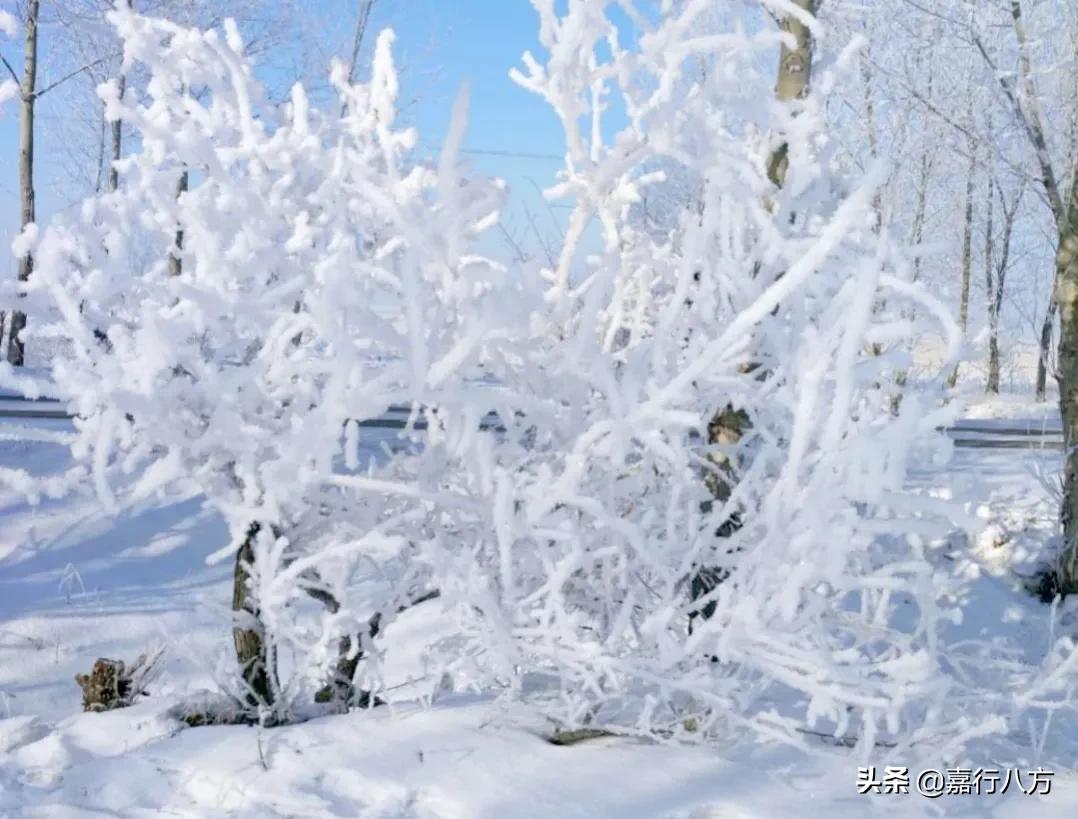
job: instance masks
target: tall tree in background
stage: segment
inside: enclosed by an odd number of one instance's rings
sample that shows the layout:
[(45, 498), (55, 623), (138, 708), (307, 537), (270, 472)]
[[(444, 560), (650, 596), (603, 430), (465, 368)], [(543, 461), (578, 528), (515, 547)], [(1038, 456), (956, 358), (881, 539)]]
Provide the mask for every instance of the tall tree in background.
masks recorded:
[[(1074, 301), (1078, 296), (1068, 293), (1065, 285), (1071, 265), (1066, 249), (1074, 236), (1074, 190), (1069, 197), (1064, 187), (1067, 177), (1078, 173), (1078, 157), (1070, 157), (1071, 173), (1059, 172), (1043, 110), (1044, 105), (1031, 52), (1033, 46), (1028, 35), (1026, 18), (1021, 0), (1010, 0), (1009, 17), (1017, 48), (1017, 74), (1001, 65), (976, 28), (972, 29), (973, 41), (982, 58), (996, 77), (1000, 88), (1030, 148), (1037, 167), (1038, 181), (1058, 231), (1055, 283), (1042, 328), (1036, 386), (1037, 399), (1044, 400), (1046, 396), (1048, 354), (1056, 311), (1060, 312), (1059, 373), (1061, 392), (1061, 411), (1067, 428), (1068, 400), (1063, 395), (1064, 383), (1069, 382), (1078, 390), (1078, 369), (1064, 375), (1064, 352), (1078, 351), (1078, 327), (1073, 306), (1066, 309), (1059, 299), (1066, 297)], [(1078, 403), (1072, 411), (1078, 424)], [(1073, 333), (1074, 338), (1066, 340), (1067, 328)], [(1078, 368), (1077, 359), (1072, 366)]]
[(992, 213), (994, 195), (998, 199), (1003, 219), (1002, 229), (999, 238), (999, 258), (995, 256), (996, 238), (993, 232), (993, 221), (990, 214), (986, 223), (985, 250), (986, 302), (989, 334), (987, 364), (986, 393), (997, 395), (1000, 391), (1001, 366), (999, 341), (1000, 325), (1000, 316), (1011, 257), (1011, 250), (1015, 224), (1026, 188), (1025, 179), (1020, 178), (1017, 190), (1008, 202), (1003, 181), (995, 171), (994, 165), (990, 165), (986, 194), (987, 213)]
[[(20, 227), (24, 229), (36, 221), (35, 152), (36, 104), (48, 93), (60, 87), (70, 80), (106, 62), (107, 57), (92, 59), (63, 74), (43, 88), (39, 87), (39, 29), (42, 21), (40, 0), (27, 0), (22, 16), (24, 32), (24, 53), (22, 77), (19, 81), (20, 116), (19, 157)], [(7, 330), (7, 359), (13, 366), (22, 366), (25, 361), (25, 348), (21, 333), (26, 323), (26, 316), (20, 311), (13, 311)], [(19, 282), (26, 282), (32, 274), (34, 266), (33, 252), (28, 249), (19, 257), (18, 276)], [(119, 142), (114, 130), (114, 153), (119, 151)], [(4, 66), (13, 76), (15, 71), (5, 58)], [(110, 175), (110, 187), (115, 188), (116, 180), (113, 171)]]
[[(1000, 67), (978, 32), (974, 31), (974, 42), (982, 57), (995, 74), (1000, 87), (1024, 133), (1036, 162), (1040, 184), (1057, 229), (1057, 249), (1053, 295), (1044, 326), (1037, 382), (1037, 396), (1043, 400), (1045, 394), (1047, 347), (1054, 311), (1059, 311), (1060, 337), (1057, 350), (1061, 413), (1063, 424), (1065, 455), (1061, 516), (1064, 533), (1064, 546), (1058, 570), (1058, 587), (1064, 593), (1078, 592), (1078, 155), (1064, 157), (1062, 174), (1054, 156), (1043, 110), (1043, 102), (1031, 56), (1032, 45), (1021, 0), (1010, 0), (1010, 20), (1017, 46), (1018, 77)], [(1064, 186), (1070, 179), (1069, 194)]]
[[(969, 155), (964, 200), (964, 217), (962, 239), (961, 282), (960, 292), (959, 325), (964, 337), (968, 334), (970, 293), (972, 277), (973, 253), (972, 246), (974, 222), (974, 197), (977, 166), (977, 144), (972, 131), (973, 125), (972, 110), (967, 112), (968, 132), (966, 148)], [(959, 365), (955, 365), (948, 380), (948, 387), (955, 388), (958, 379)], [(969, 104), (972, 106), (972, 95)]]
[[(24, 29), (25, 55), (21, 80), (9, 60), (3, 59), (4, 70), (17, 80), (20, 103), (20, 224), (23, 229), (37, 218), (35, 170), (35, 141), (46, 140), (46, 148), (59, 147), (62, 153), (74, 149), (74, 167), (66, 172), (86, 184), (66, 185), (64, 204), (72, 204), (91, 191), (115, 190), (121, 182), (116, 161), (123, 157), (125, 125), (121, 120), (107, 120), (96, 89), (111, 79), (121, 94), (141, 88), (143, 77), (129, 75), (120, 64), (121, 46), (105, 17), (118, 0), (70, 0), (42, 4), (40, 0), (26, 0), (19, 12)], [(229, 16), (249, 22), (244, 31), (249, 54), (275, 54), (272, 48), (286, 31), (294, 37), (299, 17), (291, 0), (274, 3), (270, 12), (262, 0), (140, 0), (137, 10), (190, 25), (209, 27), (218, 26)], [(35, 128), (39, 114), (37, 104), (43, 97), (77, 77), (89, 77), (89, 84), (70, 84), (72, 95), (63, 99), (64, 110), (43, 134)], [(25, 342), (20, 335), (27, 319), (22, 312), (14, 311), (5, 329), (8, 362), (20, 367), (26, 359)], [(29, 250), (19, 258), (18, 279), (24, 283), (32, 274), (35, 259)], [(55, 128), (80, 121), (92, 125), (93, 134), (64, 132), (59, 138)], [(39, 48), (39, 34), (44, 26), (49, 34)], [(290, 87), (292, 78), (287, 70), (281, 87)], [(133, 0), (123, 0), (123, 5), (135, 9)], [(81, 143), (93, 140), (94, 150)], [(71, 112), (84, 110), (82, 117)], [(179, 180), (180, 190), (187, 183)]]
[[(116, 191), (119, 183), (119, 170), (117, 164), (122, 155), (123, 125), (123, 120), (118, 117), (111, 122), (111, 159), (108, 177), (108, 191)], [(117, 79), (118, 97), (122, 101), (126, 91), (127, 79), (126, 73), (121, 70)], [(128, 8), (133, 8), (133, 0), (123, 0)]]
[[(813, 37), (804, 17), (816, 17), (823, 0), (794, 0), (793, 5), (802, 11), (804, 15), (787, 14), (778, 21), (781, 29), (792, 37), (792, 46), (786, 43), (781, 46), (775, 91), (776, 97), (782, 103), (791, 103), (807, 96), (810, 87), (813, 56)], [(768, 167), (768, 176), (776, 187), (783, 187), (789, 162), (787, 142), (783, 141), (772, 152)]]
[[(23, 229), (35, 221), (34, 156), (34, 128), (35, 106), (38, 95), (37, 84), (39, 0), (28, 0), (23, 21), (24, 29), (24, 61), (22, 77), (19, 87), (20, 107), (19, 174), (20, 200), (20, 224)], [(11, 315), (7, 356), (9, 362), (20, 367), (24, 360), (23, 344), (19, 336), (26, 322), (25, 314), (14, 310)], [(18, 277), (21, 282), (28, 280), (32, 272), (34, 262), (32, 252), (28, 249), (19, 260)]]
[[(122, 155), (124, 124), (119, 120), (110, 121), (106, 118), (104, 105), (97, 96), (97, 87), (108, 81), (115, 82), (122, 98), (129, 80), (121, 65), (122, 50), (105, 18), (107, 11), (116, 5), (117, 0), (67, 0), (52, 9), (51, 21), (54, 25), (56, 46), (52, 56), (58, 64), (66, 59), (94, 66), (86, 72), (87, 82), (68, 97), (74, 109), (81, 110), (83, 100), (89, 96), (96, 113), (75, 114), (73, 120), (85, 123), (97, 120), (96, 148), (91, 151), (87, 145), (84, 153), (77, 149), (83, 135), (75, 132), (66, 135), (70, 143), (69, 147), (75, 154), (72, 170), (76, 176), (94, 179), (93, 192), (117, 190), (120, 178), (115, 163)], [(94, 163), (92, 170), (86, 167), (91, 157)], [(132, 7), (131, 0), (123, 0), (128, 7)]]

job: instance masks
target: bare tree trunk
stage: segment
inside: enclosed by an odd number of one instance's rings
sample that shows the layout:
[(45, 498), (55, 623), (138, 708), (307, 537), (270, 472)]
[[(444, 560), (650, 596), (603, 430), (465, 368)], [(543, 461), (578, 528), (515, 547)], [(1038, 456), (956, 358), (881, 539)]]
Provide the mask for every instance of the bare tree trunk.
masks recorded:
[[(911, 243), (915, 246), (920, 246), (924, 237), (924, 231), (927, 209), (927, 196), (932, 164), (929, 156), (927, 147), (922, 147), (916, 206), (911, 231)], [(918, 252), (914, 260), (913, 282), (919, 281), (922, 264), (922, 255)]]
[[(1058, 307), (1060, 330), (1057, 358), (1060, 409), (1063, 425), (1065, 458), (1061, 520), (1064, 536), (1063, 550), (1057, 572), (1058, 590), (1064, 595), (1078, 592), (1078, 157), (1072, 157), (1070, 193), (1065, 201), (1051, 160), (1029, 53), (1029, 47), (1020, 0), (1011, 0), (1013, 26), (1019, 47), (1019, 70), (1022, 81), (1022, 92), (1016, 93), (1000, 74), (1000, 83), (1011, 102), (1032, 146), (1041, 171), (1041, 180), (1058, 228), (1058, 238), (1054, 295), (1042, 333), (1042, 367), (1046, 370), (1044, 338), (1051, 332), (1052, 305)], [(1044, 377), (1038, 368), (1038, 395), (1044, 395)], [(986, 54), (984, 47), (978, 40), (977, 45)]]
[[(968, 148), (970, 156), (965, 193), (965, 216), (963, 234), (962, 265), (959, 323), (964, 340), (968, 326), (970, 290), (972, 271), (973, 198), (975, 185), (976, 163), (976, 147), (971, 137), (968, 141)], [(960, 366), (956, 365), (948, 379), (948, 386), (952, 388), (956, 386)]]
[(1058, 306), (1055, 296), (1055, 287), (1052, 294), (1041, 330), (1039, 345), (1035, 392), (1036, 400), (1043, 403), (1046, 399), (1047, 372), (1054, 325)]
[(97, 154), (97, 164), (94, 189), (95, 193), (101, 193), (106, 159), (106, 134), (108, 123), (105, 116), (105, 105), (101, 106), (101, 115)]
[[(860, 64), (864, 98), (866, 125), (870, 156), (874, 162), (878, 156), (878, 136), (874, 102), (872, 96), (872, 76), (871, 67), (867, 55), (862, 51)], [(873, 197), (872, 204), (877, 230), (881, 229), (883, 222), (883, 211), (882, 188), (878, 188)], [(883, 351), (878, 343), (874, 348), (874, 355), (878, 355)]]
[(989, 343), (986, 384), (986, 393), (999, 394), (998, 316), (995, 307), (995, 299), (996, 291), (994, 279), (994, 179), (991, 166), (985, 176), (987, 193), (986, 208), (984, 263), (986, 289), (985, 293), (989, 331)]
[[(119, 173), (116, 163), (121, 158), (122, 152), (123, 125), (122, 120), (118, 118), (111, 123), (111, 160), (108, 178), (108, 191), (116, 191), (119, 183)], [(117, 83), (119, 100), (123, 100), (126, 92), (127, 76), (120, 72)], [(126, 0), (126, 5), (129, 9), (133, 8), (133, 0)]]
[[(789, 14), (780, 23), (782, 30), (792, 35), (794, 44), (792, 48), (783, 43), (780, 50), (775, 90), (776, 98), (784, 104), (807, 97), (810, 87), (814, 45), (811, 31), (802, 21)], [(735, 444), (740, 441), (748, 425), (748, 416), (742, 411), (728, 406), (714, 415), (708, 429), (709, 443)], [(788, 168), (788, 143), (782, 142), (773, 149), (767, 167), (768, 177), (776, 187), (781, 188), (784, 184)], [(817, 12), (820, 0), (795, 0), (794, 4), (812, 16)], [(718, 483), (713, 489), (713, 495), (722, 500), (729, 496), (729, 488), (720, 486), (724, 481), (716, 475), (715, 479)], [(723, 473), (729, 473), (729, 465), (724, 462), (717, 465)]]
[[(1011, 7), (1013, 27), (1018, 44), (1019, 68), (1022, 82), (1020, 91), (1013, 91), (1009, 95), (1032, 146), (1041, 171), (1042, 182), (1055, 220), (1060, 227), (1061, 240), (1064, 232), (1062, 225), (1066, 220), (1063, 197), (1052, 163), (1042, 119), (1039, 95), (1032, 68), (1022, 9), (1021, 0), (1012, 0)], [(1049, 353), (1055, 316), (1058, 309), (1059, 267), (1057, 263), (1056, 280), (1041, 333), (1036, 384), (1036, 397), (1038, 401), (1046, 400), (1047, 373)], [(1063, 350), (1062, 329), (1059, 350)], [(1001, 77), (1005, 93), (1008, 88)], [(1061, 243), (1057, 251), (1062, 253), (1063, 249)]]
[[(929, 112), (927, 106), (922, 113), (922, 131), (923, 135), (920, 157), (916, 205), (910, 232), (910, 244), (918, 248), (922, 244), (927, 213), (928, 192), (935, 160), (930, 154), (927, 138), (929, 128)], [(897, 388), (890, 401), (892, 414), (897, 415), (900, 409), (903, 396), (903, 391), (908, 382), (909, 371), (903, 368), (895, 377), (895, 384)], [(923, 262), (921, 253), (918, 252), (913, 261), (913, 282), (919, 281)], [(925, 98), (930, 106), (934, 97), (933, 75), (929, 70)], [(911, 321), (913, 317), (912, 311), (903, 312)]]
[(1057, 256), (1053, 294), (1042, 329), (1041, 347), (1037, 378), (1037, 394), (1042, 400), (1046, 391), (1047, 355), (1055, 311), (1059, 312), (1060, 334), (1057, 355), (1060, 410), (1062, 416), (1065, 450), (1061, 519), (1064, 535), (1063, 550), (1056, 576), (1057, 590), (1065, 594), (1078, 592), (1078, 157), (1072, 157), (1070, 193), (1066, 200), (1053, 165), (1042, 117), (1039, 95), (1029, 54), (1029, 43), (1024, 21), (1021, 0), (1011, 0), (1011, 17), (1018, 46), (1019, 82), (1010, 79), (1007, 73), (1000, 71), (979, 36), (974, 35), (974, 43), (995, 75), (1029, 141), (1039, 168), (1041, 182), (1058, 230)]
[(254, 523), (249, 527), (246, 538), (236, 556), (232, 608), (236, 622), (233, 628), (233, 637), (236, 656), (247, 691), (247, 703), (255, 707), (272, 705), (277, 687), (275, 678), (276, 658), (267, 651), (257, 604), (252, 598), (250, 584), (255, 561), (255, 542), (261, 530), (260, 524)]
[[(119, 173), (116, 163), (121, 158), (122, 150), (122, 119), (116, 119), (111, 124), (111, 160), (108, 178), (108, 191), (116, 191), (119, 183)], [(122, 101), (126, 90), (126, 76), (121, 74), (118, 80), (118, 93)]]
[(1065, 448), (1064, 480), (1061, 519), (1064, 535), (1063, 548), (1057, 573), (1059, 591), (1066, 595), (1078, 592), (1078, 152), (1072, 155), (1070, 188), (1066, 212), (1057, 221), (1059, 233), (1056, 273), (1055, 302), (1059, 305), (1060, 323), (1060, 338), (1058, 352), (1058, 377)]
[[(23, 228), (35, 221), (35, 192), (33, 176), (34, 162), (34, 123), (36, 96), (38, 41), (39, 0), (28, 0), (25, 24), (25, 45), (24, 68), (20, 91), (21, 99), (20, 124), (20, 163), (19, 167), (20, 183), (21, 224)], [(24, 362), (24, 346), (20, 334), (26, 324), (26, 315), (20, 311), (14, 311), (11, 318), (9, 343), (7, 352), (8, 360), (13, 366), (22, 366)], [(21, 282), (27, 281), (32, 274), (34, 262), (32, 252), (28, 251), (19, 261), (18, 277)]]
[[(878, 134), (876, 120), (875, 107), (872, 95), (872, 73), (870, 64), (866, 55), (862, 52), (860, 62), (866, 128), (870, 158), (874, 163), (878, 157)], [(881, 185), (876, 189), (872, 199), (872, 206), (874, 217), (874, 230), (879, 231), (882, 227), (884, 219), (883, 214), (883, 189)], [(871, 346), (871, 355), (880, 356), (884, 351), (884, 345), (878, 342), (873, 342)], [(883, 310), (886, 304), (885, 300), (880, 299), (874, 308), (874, 312)]]
[(1000, 246), (1000, 258), (995, 271), (995, 281), (993, 286), (991, 269), (989, 268), (987, 283), (989, 287), (989, 358), (987, 391), (998, 394), (1000, 377), (999, 334), (999, 321), (1005, 289), (1014, 226), (1025, 188), (1024, 183), (1012, 203), (1008, 206), (1002, 187), (997, 180), (995, 186), (1003, 212), (1004, 220)]
[(998, 314), (993, 313), (990, 320), (989, 352), (988, 357), (988, 373), (986, 387), (986, 393), (998, 395), (1000, 391), (1000, 370)]
[[(1015, 82), (1008, 72), (1001, 71), (978, 35), (974, 34), (974, 43), (989, 67), (996, 76), (1004, 95), (1012, 107), (1033, 151), (1040, 173), (1040, 180), (1055, 222), (1059, 229), (1061, 238), (1066, 232), (1067, 214), (1063, 196), (1049, 150), (1041, 112), (1040, 99), (1029, 55), (1029, 44), (1024, 21), (1021, 0), (1011, 0), (1011, 13), (1013, 28), (1018, 45), (1019, 82)], [(1059, 303), (1059, 265), (1057, 264), (1055, 284), (1042, 327), (1036, 383), (1036, 398), (1042, 402), (1046, 396), (1047, 366), (1053, 326)], [(1060, 352), (1064, 348), (1061, 329)], [(1064, 250), (1060, 244), (1058, 251)]]
[(1060, 590), (1065, 594), (1078, 592), (1078, 157), (1075, 157), (1068, 205), (1065, 218), (1060, 220), (1055, 295), (1059, 306), (1060, 336), (1058, 351), (1058, 377), (1065, 449), (1064, 487), (1061, 514), (1064, 532), (1064, 548), (1058, 571)]
[[(352, 707), (365, 708), (385, 703), (367, 690), (356, 690), (354, 678), (360, 662), (364, 659), (366, 650), (365, 641), (375, 640), (381, 632), (384, 618), (382, 612), (377, 611), (368, 619), (366, 632), (342, 637), (338, 644), (338, 657), (331, 680), (315, 694), (315, 702), (334, 703), (341, 709)], [(327, 607), (331, 613), (338, 613), (340, 606), (339, 601), (331, 594), (321, 589), (307, 588), (308, 593)], [(441, 597), (441, 591), (436, 589), (419, 595), (398, 608), (395, 613), (400, 614), (417, 605)]]
[[(170, 253), (169, 262), (169, 273), (173, 276), (179, 276), (182, 272), (182, 261), (181, 254), (184, 242), (184, 231), (181, 226), (175, 233), (175, 248), (174, 252)], [(176, 196), (177, 201), (188, 189), (189, 181), (189, 172), (185, 169), (181, 174), (177, 183)]]
[[(1031, 143), (1040, 166), (1043, 185), (1056, 223), (1059, 227), (1060, 238), (1057, 253), (1064, 253), (1063, 241), (1067, 231), (1064, 224), (1069, 220), (1064, 205), (1063, 194), (1053, 168), (1041, 112), (1040, 99), (1029, 55), (1029, 44), (1020, 0), (1012, 0), (1011, 7), (1013, 26), (1019, 47), (1019, 65), (1023, 91), (1013, 97), (1013, 102)], [(1041, 333), (1036, 388), (1037, 401), (1044, 401), (1046, 397), (1047, 367), (1054, 320), (1059, 305), (1060, 267), (1057, 262), (1056, 281)], [(1064, 346), (1062, 328), (1058, 351), (1062, 355)]]
[[(781, 46), (775, 91), (776, 97), (780, 102), (789, 102), (806, 97), (810, 86), (814, 43), (811, 33), (804, 23), (791, 15), (786, 15), (779, 24), (782, 30), (792, 35), (795, 47), (789, 48), (785, 43)], [(776, 187), (783, 187), (788, 167), (788, 144), (783, 142), (773, 150), (768, 163), (768, 177)], [(815, 15), (820, 0), (793, 0), (793, 4), (811, 15)]]

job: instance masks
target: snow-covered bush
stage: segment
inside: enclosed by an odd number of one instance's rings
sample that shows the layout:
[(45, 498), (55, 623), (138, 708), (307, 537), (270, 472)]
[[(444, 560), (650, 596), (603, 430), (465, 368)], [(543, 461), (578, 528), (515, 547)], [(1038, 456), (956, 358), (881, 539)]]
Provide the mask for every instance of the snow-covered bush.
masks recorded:
[[(25, 288), (30, 340), (52, 337), (65, 342), (52, 367), (55, 387), (77, 415), (72, 470), (46, 486), (51, 494), (88, 484), (112, 510), (180, 484), (197, 488), (228, 522), (233, 541), (214, 558), (236, 556), (236, 640), (250, 699), (284, 719), (299, 694), (322, 683), (334, 669), (351, 676), (360, 651), (397, 610), (430, 587), (419, 536), (439, 538), (439, 492), (456, 456), (438, 442), (441, 435), (461, 453), (477, 446), (477, 422), (496, 402), (485, 397), (497, 368), (502, 324), (528, 301), (506, 283), (503, 268), (470, 251), (473, 239), (496, 219), (502, 186), (464, 178), (456, 158), (468, 102), (462, 95), (440, 164), (433, 168), (409, 159), (416, 134), (394, 126), (397, 85), (388, 30), (378, 39), (371, 83), (351, 86), (339, 65), (331, 77), (339, 96), (325, 113), (312, 109), (300, 85), (280, 110), (268, 105), (236, 28), (204, 32), (132, 13), (121, 5), (110, 16), (124, 43), (124, 65), (141, 64), (150, 76), (144, 97), (102, 86), (109, 117), (120, 117), (137, 135), (137, 149), (120, 163), (120, 189), (87, 200), (79, 212), (23, 234), (18, 243), (36, 254), (36, 272)], [(399, 404), (431, 427), (427, 447), (397, 455), (385, 452), (360, 424)], [(11, 472), (8, 481), (40, 493), (41, 484)], [(34, 389), (8, 369), (6, 381)]]
[[(515, 81), (548, 102), (564, 128), (567, 164), (549, 195), (575, 202), (557, 267), (549, 269), (545, 321), (510, 392), (531, 395), (536, 405), (513, 419), (494, 468), (493, 531), (460, 552), (448, 580), (485, 647), (490, 669), (514, 690), (528, 690), (562, 725), (612, 727), (668, 736), (723, 736), (746, 727), (796, 742), (802, 728), (903, 742), (928, 735), (946, 698), (949, 682), (937, 651), (940, 594), (924, 547), (948, 511), (903, 491), (910, 459), (935, 455), (942, 412), (910, 395), (892, 415), (886, 385), (906, 361), (901, 348), (913, 329), (901, 310), (912, 302), (954, 338), (954, 327), (937, 301), (912, 283), (908, 264), (885, 230), (877, 231), (871, 204), (879, 173), (857, 182), (834, 178), (822, 111), (829, 88), (846, 72), (847, 52), (814, 80), (812, 95), (789, 105), (776, 103), (758, 64), (776, 51), (782, 34), (766, 26), (753, 35), (715, 25), (709, 0), (666, 1), (657, 17), (624, 2), (535, 0), (545, 61), (527, 54)], [(697, 201), (673, 215), (666, 233), (640, 217), (638, 203), (666, 166), (699, 183)], [(788, 146), (789, 171), (780, 190), (767, 177), (768, 157), (782, 142)], [(709, 421), (737, 417), (738, 434), (708, 436)], [(792, 3), (763, 3), (779, 15), (797, 12)], [(891, 352), (870, 355), (877, 342)]]
[[(31, 492), (58, 493), (86, 483), (114, 509), (177, 484), (194, 485), (226, 517), (234, 538), (217, 556), (237, 555), (237, 641), (251, 698), (284, 718), (297, 698), (336, 672), (347, 691), (361, 651), (369, 658), (363, 682), (378, 676), (371, 641), (400, 607), (437, 589), (459, 625), (441, 649), (457, 683), (498, 684), (526, 694), (563, 725), (611, 726), (661, 736), (721, 737), (746, 726), (794, 742), (803, 728), (904, 742), (929, 737), (947, 698), (948, 680), (937, 650), (941, 597), (925, 548), (948, 509), (903, 491), (910, 459), (934, 456), (941, 413), (911, 394), (893, 413), (889, 383), (904, 366), (910, 302), (955, 336), (942, 307), (911, 282), (907, 261), (871, 212), (876, 180), (839, 180), (831, 167), (822, 110), (829, 89), (846, 71), (847, 53), (818, 75), (808, 98), (779, 105), (758, 65), (781, 43), (779, 32), (726, 27), (709, 0), (664, 1), (657, 16), (621, 0), (536, 0), (545, 62), (528, 55), (516, 81), (548, 102), (565, 130), (566, 166), (550, 195), (575, 202), (560, 256), (541, 284), (475, 254), (474, 239), (496, 219), (500, 187), (462, 177), (456, 157), (465, 118), (461, 103), (437, 168), (409, 161), (413, 132), (393, 128), (396, 85), (386, 33), (379, 40), (371, 84), (351, 87), (334, 71), (339, 100), (324, 114), (312, 109), (300, 87), (281, 111), (265, 103), (235, 28), (203, 33), (119, 9), (113, 15), (129, 61), (143, 62), (151, 77), (145, 99), (121, 99), (110, 85), (101, 89), (110, 111), (138, 132), (137, 150), (121, 163), (122, 186), (19, 241), (36, 254), (37, 270), (25, 289), (31, 334), (64, 340), (54, 379), (77, 413), (73, 471), (44, 484), (20, 472), (1, 476)], [(372, 454), (360, 424), (399, 404), (427, 427), (404, 452)], [(641, 199), (675, 175), (691, 201), (656, 220), (641, 215)], [(769, 179), (768, 164), (781, 145), (789, 164), (781, 187)], [(496, 412), (500, 433), (478, 429), (488, 412)], [(766, 0), (776, 14), (796, 13), (787, 0)], [(3, 381), (32, 388), (5, 368)]]

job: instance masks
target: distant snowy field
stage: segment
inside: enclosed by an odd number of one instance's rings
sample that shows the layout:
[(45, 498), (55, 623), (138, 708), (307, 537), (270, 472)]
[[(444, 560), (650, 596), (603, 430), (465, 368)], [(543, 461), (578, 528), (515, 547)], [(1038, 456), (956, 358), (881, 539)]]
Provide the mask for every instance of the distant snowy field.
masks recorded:
[[(249, 727), (187, 727), (169, 713), (176, 703), (215, 686), (214, 678), (231, 648), (225, 608), (230, 598), (230, 566), (207, 567), (203, 559), (227, 541), (224, 525), (194, 497), (170, 497), (110, 520), (91, 502), (47, 503), (34, 510), (8, 495), (0, 501), (0, 817), (362, 817), (366, 819), (442, 819), (610, 817), (621, 819), (708, 819), (750, 817), (897, 815), (1075, 816), (1078, 804), (1078, 725), (1061, 718), (985, 746), (967, 765), (990, 767), (1004, 757), (1056, 771), (1050, 796), (1028, 796), (1014, 788), (1006, 796), (857, 795), (857, 765), (947, 768), (964, 762), (933, 758), (930, 747), (919, 760), (890, 760), (884, 747), (872, 759), (858, 760), (812, 736), (809, 752), (744, 744), (717, 749), (649, 744), (627, 739), (603, 739), (560, 748), (544, 740), (551, 727), (519, 706), (458, 694), (418, 703), (409, 684), (424, 675), (419, 648), (438, 631), (437, 601), (423, 605), (393, 626), (410, 636), (390, 642), (409, 647), (385, 658), (391, 706), (261, 732)], [(939, 561), (967, 581), (968, 611), (984, 613), (952, 629), (951, 640), (991, 637), (1023, 652), (1020, 661), (1037, 663), (1053, 629), (1069, 627), (1074, 611), (1059, 612), (1053, 627), (1050, 610), (1019, 590), (1020, 579), (1036, 565), (1040, 545), (1053, 536), (1054, 503), (1043, 477), (1056, 474), (1057, 451), (962, 449), (945, 469), (926, 469), (912, 478), (924, 490), (972, 499), (968, 510), (986, 524), (980, 532), (959, 533), (939, 551)], [(83, 714), (74, 676), (100, 656), (130, 660), (156, 642), (169, 644), (164, 669), (150, 696), (134, 707), (102, 714)], [(7, 421), (0, 428), (0, 465), (29, 465), (43, 473), (61, 467), (64, 456), (56, 446), (24, 439), (66, 421)]]

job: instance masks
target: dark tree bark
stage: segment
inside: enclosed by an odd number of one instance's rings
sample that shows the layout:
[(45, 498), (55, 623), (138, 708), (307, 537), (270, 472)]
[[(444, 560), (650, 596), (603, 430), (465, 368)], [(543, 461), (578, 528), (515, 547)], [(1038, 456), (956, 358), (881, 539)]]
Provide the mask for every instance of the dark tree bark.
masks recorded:
[(1050, 300), (1040, 334), (1035, 390), (1036, 401), (1042, 402), (1046, 401), (1047, 379), (1047, 374), (1054, 327), (1058, 308), (1053, 287), (1053, 294)]
[[(782, 30), (792, 35), (795, 44), (792, 49), (785, 44), (781, 45), (775, 90), (776, 98), (782, 102), (790, 102), (806, 97), (810, 87), (814, 46), (812, 35), (807, 26), (800, 19), (788, 14), (779, 22)], [(776, 187), (781, 188), (784, 184), (788, 166), (788, 144), (783, 142), (773, 150), (768, 165), (768, 177)], [(811, 15), (816, 15), (821, 0), (794, 0), (794, 4)]]
[[(123, 124), (122, 119), (116, 119), (111, 124), (111, 160), (108, 178), (108, 191), (116, 191), (119, 183), (119, 173), (116, 163), (122, 156)], [(126, 92), (127, 78), (125, 74), (121, 73), (118, 79), (118, 93), (121, 101), (124, 97)], [(127, 8), (133, 8), (133, 0), (126, 0)]]
[(253, 523), (249, 528), (244, 542), (237, 553), (235, 562), (232, 610), (236, 621), (233, 628), (233, 637), (236, 656), (243, 680), (247, 688), (247, 703), (253, 707), (273, 705), (277, 688), (275, 675), (275, 656), (267, 650), (258, 606), (251, 592), (252, 572), (255, 566), (255, 542), (262, 529), (261, 523)]
[[(174, 240), (175, 246), (175, 250), (170, 254), (169, 261), (169, 273), (173, 276), (179, 276), (182, 272), (182, 261), (181, 254), (183, 249), (184, 239), (184, 231), (182, 227), (178, 227), (176, 231)], [(188, 189), (189, 181), (189, 172), (184, 170), (181, 174), (177, 183), (176, 196), (177, 201)]]
[[(111, 160), (108, 178), (108, 191), (116, 191), (119, 184), (119, 172), (116, 163), (121, 158), (122, 152), (123, 125), (122, 120), (116, 119), (111, 124)], [(121, 74), (118, 80), (118, 87), (120, 98), (124, 97), (126, 90), (126, 76)]]
[(1060, 590), (1065, 594), (1078, 593), (1078, 158), (1076, 158), (1068, 206), (1064, 219), (1060, 221), (1056, 281), (1056, 302), (1059, 306), (1060, 334), (1058, 353), (1058, 377), (1065, 449), (1064, 487), (1061, 514), (1064, 533), (1064, 546), (1059, 568)]

